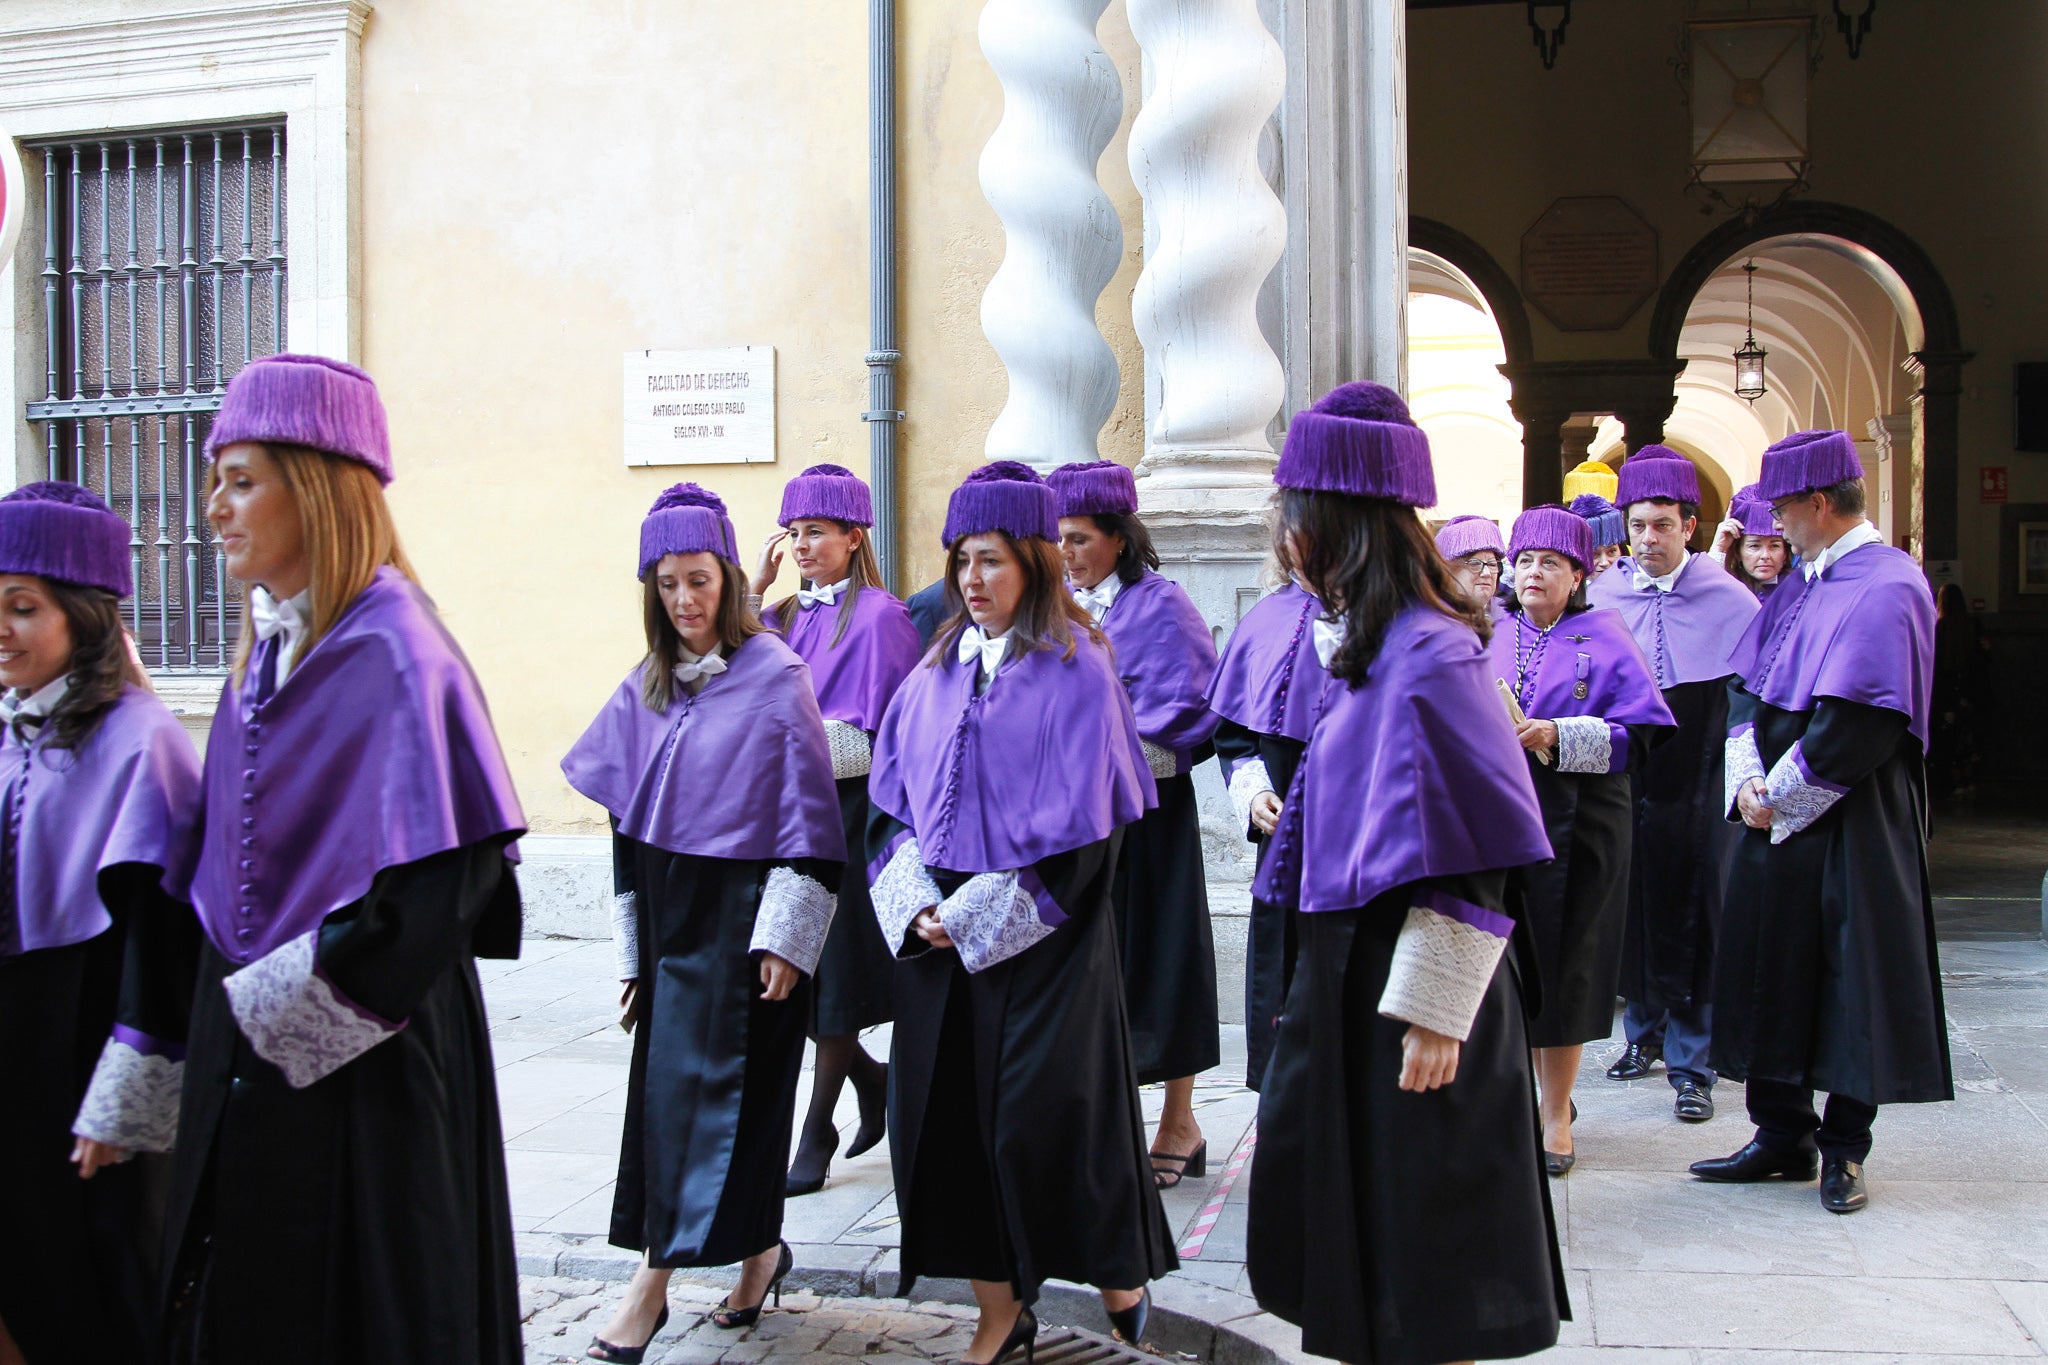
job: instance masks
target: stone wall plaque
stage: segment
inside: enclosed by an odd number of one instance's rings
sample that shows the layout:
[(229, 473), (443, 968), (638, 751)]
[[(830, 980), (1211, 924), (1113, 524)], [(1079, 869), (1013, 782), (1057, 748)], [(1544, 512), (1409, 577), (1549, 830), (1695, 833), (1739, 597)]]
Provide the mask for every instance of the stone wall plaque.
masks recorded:
[(773, 346), (759, 345), (716, 349), (680, 351), (632, 351), (624, 354), (624, 462), (628, 467), (733, 463), (772, 463), (775, 458), (775, 355)]
[(1624, 200), (1611, 196), (1584, 196), (1557, 199), (1524, 233), (1521, 243), (1521, 286), (1523, 294), (1559, 329), (1569, 331), (1615, 330), (1623, 325), (1657, 290), (1659, 279), (1658, 242), (1656, 231)]

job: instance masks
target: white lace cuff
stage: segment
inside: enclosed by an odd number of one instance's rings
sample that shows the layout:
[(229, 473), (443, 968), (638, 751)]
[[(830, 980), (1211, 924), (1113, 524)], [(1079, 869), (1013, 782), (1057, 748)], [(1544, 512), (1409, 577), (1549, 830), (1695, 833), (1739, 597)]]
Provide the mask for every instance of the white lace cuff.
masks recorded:
[(636, 980), (640, 974), (640, 962), (638, 928), (637, 894), (632, 891), (614, 894), (611, 922), (618, 976), (621, 981)]
[(835, 780), (868, 775), (872, 765), (872, 746), (868, 734), (857, 727), (842, 721), (828, 719), (824, 722)]
[(1796, 742), (1771, 769), (1766, 781), (1764, 803), (1772, 811), (1771, 842), (1778, 845), (1812, 825), (1846, 794), (1848, 789), (1825, 781), (1813, 775), (1805, 763), (1801, 744)]
[(1512, 924), (1505, 917), (1443, 897), (1444, 910), (1418, 905), (1411, 907), (1397, 940), (1386, 986), (1379, 1004), (1380, 1013), (1465, 1042), (1503, 953)]
[(1276, 791), (1263, 759), (1253, 759), (1239, 765), (1229, 777), (1228, 792), (1240, 829), (1248, 834), (1252, 830), (1251, 805), (1259, 795)]
[(770, 869), (761, 894), (749, 952), (769, 952), (786, 961), (808, 976), (814, 974), (837, 903), (837, 897), (820, 883), (785, 865)]
[(1021, 885), (1018, 872), (977, 873), (939, 906), (939, 918), (969, 974), (978, 972), (1017, 955), (1049, 936), (1056, 926), (1042, 920), (1034, 896)]
[(401, 1030), (404, 1025), (379, 1018), (352, 1003), (316, 971), (317, 928), (303, 934), (226, 977), (223, 982), (232, 1012), (255, 1052), (278, 1068), (292, 1087), (302, 1089), (327, 1076)]
[(1157, 779), (1171, 778), (1179, 773), (1179, 755), (1174, 751), (1141, 739), (1141, 746), (1151, 774)]
[(1744, 724), (1731, 733), (1726, 741), (1724, 757), (1726, 808), (1730, 819), (1736, 819), (1737, 797), (1750, 779), (1763, 780), (1765, 774), (1752, 725)]
[[(921, 851), (915, 837), (905, 836), (890, 852), (880, 872), (871, 876), (870, 893), (876, 916), (892, 955), (904, 956), (913, 921), (920, 914), (938, 905), (945, 897), (922, 862)], [(926, 945), (919, 939), (908, 951), (922, 951)]]
[(71, 1130), (75, 1135), (134, 1152), (166, 1153), (172, 1149), (178, 1124), (183, 1066), (182, 1059), (138, 1048), (116, 1036), (105, 1043)]
[(1613, 729), (1606, 720), (1596, 716), (1557, 717), (1553, 722), (1558, 732), (1556, 768), (1560, 773), (1603, 774), (1614, 771)]

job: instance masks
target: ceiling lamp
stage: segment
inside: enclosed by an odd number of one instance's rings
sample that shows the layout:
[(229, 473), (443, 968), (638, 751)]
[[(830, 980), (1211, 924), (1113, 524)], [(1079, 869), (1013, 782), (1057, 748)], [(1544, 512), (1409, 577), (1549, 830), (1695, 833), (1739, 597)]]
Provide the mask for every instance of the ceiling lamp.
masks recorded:
[(1753, 304), (1754, 274), (1757, 268), (1752, 258), (1744, 265), (1748, 287), (1748, 300), (1745, 343), (1734, 352), (1736, 377), (1734, 390), (1737, 396), (1753, 403), (1767, 393), (1764, 369), (1766, 351), (1757, 345), (1753, 329)]
[(1838, 29), (1846, 44), (1849, 56), (1853, 61), (1859, 57), (1861, 47), (1872, 26), (1877, 0), (1837, 0), (1833, 0), (1832, 7)]
[[(1528, 24), (1545, 70), (1553, 69), (1571, 17), (1571, 0), (1528, 0), (1526, 11)], [(1546, 11), (1543, 16), (1539, 18), (1539, 11)]]

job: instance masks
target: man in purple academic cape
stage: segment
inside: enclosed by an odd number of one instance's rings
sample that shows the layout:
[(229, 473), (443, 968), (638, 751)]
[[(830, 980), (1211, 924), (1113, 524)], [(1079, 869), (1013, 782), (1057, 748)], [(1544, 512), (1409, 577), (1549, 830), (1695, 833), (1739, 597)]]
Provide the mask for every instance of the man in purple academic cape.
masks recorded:
[(1619, 611), (1651, 665), (1652, 674), (1679, 727), (1673, 736), (1646, 755), (1634, 778), (1634, 840), (1621, 976), (1627, 1048), (1606, 1074), (1617, 1081), (1642, 1078), (1662, 1059), (1676, 1096), (1673, 1112), (1682, 1121), (1703, 1122), (1713, 1117), (1714, 1071), (1708, 1060), (1711, 1018), (1710, 987), (1725, 868), (1736, 832), (1723, 818), (1723, 761), (1731, 651), (1756, 611), (1755, 598), (1716, 565), (1686, 548), (1698, 525), (1700, 494), (1697, 472), (1688, 458), (1664, 445), (1647, 445), (1627, 460), (1619, 474), (1615, 520), (1624, 526), (1631, 552), (1588, 587), (1591, 603)]
[[(1713, 1003), (1712, 1061), (1722, 1074), (1745, 1080), (1755, 1138), (1732, 1156), (1693, 1163), (1693, 1174), (1714, 1181), (1811, 1180), (1820, 1167), (1822, 1207), (1833, 1213), (1854, 1213), (1868, 1203), (1862, 1169), (1879, 1105), (1951, 1099), (1953, 1092), (1925, 855), (1926, 803), (1923, 761), (1929, 723), (1934, 613), (1927, 585), (1911, 557), (1887, 546), (1865, 517), (1862, 467), (1848, 434), (1810, 430), (1785, 438), (1765, 452), (1759, 489), (1802, 563), (1753, 620), (1734, 651), (1724, 791), (1728, 817), (1744, 825), (1728, 877)], [(1824, 1116), (1814, 1113), (1814, 1091), (1829, 1094)]]

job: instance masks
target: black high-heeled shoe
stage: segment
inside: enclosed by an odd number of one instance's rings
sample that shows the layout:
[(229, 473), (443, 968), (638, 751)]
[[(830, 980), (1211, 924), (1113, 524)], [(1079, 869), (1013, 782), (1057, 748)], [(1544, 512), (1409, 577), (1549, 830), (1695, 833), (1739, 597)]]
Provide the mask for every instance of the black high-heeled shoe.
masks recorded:
[[(822, 1189), (829, 1174), (831, 1158), (838, 1150), (838, 1134), (836, 1128), (833, 1132), (831, 1149), (827, 1150), (816, 1177), (806, 1179), (798, 1178), (794, 1173), (796, 1167), (794, 1163), (785, 1177), (785, 1198), (795, 1198), (814, 1193)], [(802, 1160), (802, 1152), (800, 1148), (798, 1160)]]
[(669, 1310), (665, 1303), (657, 1318), (647, 1341), (636, 1347), (622, 1346), (608, 1341), (601, 1337), (594, 1337), (585, 1358), (617, 1365), (640, 1365), (654, 1338), (659, 1335), (669, 1319)]
[(870, 1098), (871, 1092), (854, 1083), (859, 1107), (860, 1126), (844, 1154), (849, 1159), (856, 1158), (879, 1144), (886, 1135), (887, 1068), (884, 1063), (881, 1076), (872, 1089), (872, 1104)]
[[(1149, 1152), (1156, 1187), (1163, 1191), (1175, 1188), (1186, 1178), (1203, 1178), (1206, 1174), (1207, 1140), (1203, 1139), (1191, 1152), (1184, 1156), (1156, 1151)], [(1173, 1163), (1170, 1167), (1160, 1167), (1159, 1162)]]
[(1107, 1310), (1115, 1338), (1127, 1345), (1136, 1347), (1141, 1344), (1149, 1318), (1150, 1300), (1149, 1286), (1141, 1288), (1141, 1297), (1138, 1303), (1124, 1310)]
[(987, 1362), (970, 1362), (963, 1356), (955, 1365), (1000, 1365), (1018, 1346), (1023, 1348), (1026, 1365), (1033, 1365), (1035, 1354), (1035, 1340), (1039, 1325), (1032, 1309), (1028, 1306), (1021, 1309), (1015, 1322), (994, 1356)]
[(721, 1329), (734, 1330), (754, 1325), (758, 1321), (764, 1306), (772, 1294), (776, 1308), (780, 1308), (780, 1292), (783, 1281), (793, 1269), (793, 1253), (787, 1242), (781, 1242), (777, 1267), (760, 1301), (746, 1309), (732, 1307), (730, 1294), (710, 1315), (711, 1321)]

